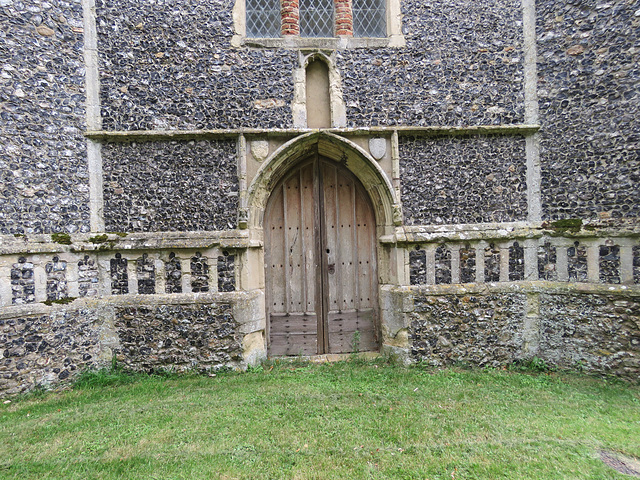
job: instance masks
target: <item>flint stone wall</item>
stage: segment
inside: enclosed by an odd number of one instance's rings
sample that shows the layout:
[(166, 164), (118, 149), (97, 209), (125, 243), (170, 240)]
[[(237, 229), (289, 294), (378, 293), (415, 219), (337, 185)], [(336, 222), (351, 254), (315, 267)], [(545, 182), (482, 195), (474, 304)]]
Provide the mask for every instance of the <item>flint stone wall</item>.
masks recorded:
[(453, 294), (433, 295), (424, 295), (416, 293), (414, 299), (414, 311), (408, 317), (411, 358), (416, 361), (423, 361), (433, 365), (449, 365), (457, 363), (466, 363), (483, 366), (496, 366), (511, 363), (519, 357), (521, 353), (523, 320), (526, 309), (526, 298), (525, 294), (501, 293), (485, 295), (457, 295)]
[(482, 136), (470, 138), (447, 137), (437, 138), (423, 138), (411, 137), (400, 139), (400, 173), (402, 188), (401, 195), (405, 224), (412, 225), (499, 222), (527, 220), (525, 140), (521, 137), (505, 137)]
[(337, 52), (337, 65), (342, 74), (343, 89), (349, 126), (388, 125), (478, 125), (524, 123), (524, 97), (522, 9), (519, 1), (499, 0), (476, 2), (457, 0), (442, 2), (418, 0), (403, 0), (401, 4), (406, 48), (341, 50)]
[(105, 218), (106, 232), (189, 231), (222, 230), (235, 228), (237, 218), (238, 186), (234, 141), (172, 141), (168, 142), (114, 143), (104, 145), (102, 149), (103, 155)]
[(60, 311), (44, 315), (20, 317), (0, 320), (0, 395), (17, 393), (29, 390), (38, 385), (49, 385), (63, 381), (84, 368), (95, 367), (100, 353), (99, 339), (100, 335), (99, 320), (95, 311), (87, 309), (75, 311)]
[(116, 310), (115, 323), (121, 346), (115, 350), (116, 358), (129, 368), (137, 370), (153, 371), (160, 368), (170, 368), (180, 371), (195, 369), (203, 371), (214, 370), (233, 362), (242, 361), (242, 336), (239, 332), (238, 325), (232, 314), (231, 304), (216, 303), (205, 305), (162, 305), (150, 307), (121, 307)]
[(103, 128), (113, 130), (190, 129), (252, 127), (275, 128), (292, 127), (293, 70), (298, 64), (297, 51), (253, 49), (232, 49), (230, 43), (233, 33), (232, 11), (235, 0), (194, 0), (158, 2), (142, 2), (138, 0), (96, 0)]
[(51, 0), (24, 2), (0, 2), (0, 205), (0, 234), (24, 234), (62, 232), (73, 233), (89, 231), (89, 188), (85, 142), (83, 136), (85, 111), (82, 7), (79, 1)]
[(619, 375), (636, 381), (640, 381), (640, 296), (630, 296), (597, 295), (593, 294), (558, 295), (545, 294), (540, 296), (540, 310), (541, 324), (540, 357), (551, 363), (565, 368)]
[[(235, 0), (196, 0), (155, 3), (133, 1), (97, 0), (103, 122), (106, 129), (126, 130), (254, 127), (271, 128), (292, 127), (293, 72), (299, 63), (297, 50), (233, 48), (229, 44), (233, 33), (232, 10)], [(341, 73), (349, 125), (461, 125), (523, 123), (522, 23), (520, 3), (501, 0), (480, 3), (461, 0), (446, 3), (403, 0), (402, 6), (407, 47), (341, 50), (336, 53), (336, 64)]]
[(590, 218), (620, 218), (640, 216), (640, 158), (637, 153), (640, 148), (640, 68), (640, 27), (637, 2), (618, 0), (603, 2), (588, 0), (577, 2), (561, 2), (543, 0), (537, 2), (538, 69), (539, 75), (538, 91), (541, 120), (542, 197), (544, 218), (551, 219), (575, 217)]

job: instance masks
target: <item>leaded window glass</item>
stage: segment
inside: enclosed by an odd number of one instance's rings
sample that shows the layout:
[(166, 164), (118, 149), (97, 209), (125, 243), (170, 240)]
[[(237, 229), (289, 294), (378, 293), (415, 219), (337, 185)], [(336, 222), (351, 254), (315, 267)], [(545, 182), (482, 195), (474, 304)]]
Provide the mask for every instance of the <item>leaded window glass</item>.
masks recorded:
[(281, 30), (281, 17), (280, 0), (246, 0), (246, 36), (254, 38), (266, 38), (279, 37)]
[(386, 37), (386, 9), (385, 0), (352, 0), (353, 24), (354, 36), (359, 37)]
[(306, 37), (334, 37), (334, 0), (300, 0), (299, 6), (300, 32), (301, 36)]

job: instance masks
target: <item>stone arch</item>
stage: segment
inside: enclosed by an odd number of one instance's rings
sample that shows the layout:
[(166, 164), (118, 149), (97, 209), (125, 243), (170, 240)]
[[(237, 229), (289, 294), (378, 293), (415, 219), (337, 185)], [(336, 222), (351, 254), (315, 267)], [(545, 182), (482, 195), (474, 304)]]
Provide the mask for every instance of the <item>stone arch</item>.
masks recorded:
[(330, 104), (331, 116), (331, 127), (337, 128), (346, 126), (346, 107), (343, 97), (341, 76), (335, 62), (332, 57), (320, 51), (299, 53), (299, 65), (294, 72), (294, 97), (292, 106), (294, 126), (301, 128), (307, 128), (306, 83), (307, 68), (311, 62), (316, 61), (323, 62), (328, 67)]
[(280, 147), (263, 163), (248, 189), (249, 228), (261, 228), (267, 202), (275, 186), (295, 165), (309, 156), (316, 153), (342, 164), (356, 176), (365, 188), (374, 206), (377, 226), (386, 232), (401, 221), (399, 217), (400, 208), (392, 184), (375, 160), (363, 149), (349, 140), (328, 132), (311, 132), (291, 140)]

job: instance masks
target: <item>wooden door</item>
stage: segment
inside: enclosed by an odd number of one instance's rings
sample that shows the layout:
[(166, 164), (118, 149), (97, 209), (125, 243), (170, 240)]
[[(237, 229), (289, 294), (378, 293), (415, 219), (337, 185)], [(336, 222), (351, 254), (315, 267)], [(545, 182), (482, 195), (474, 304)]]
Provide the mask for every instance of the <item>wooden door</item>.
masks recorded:
[(375, 219), (370, 200), (360, 182), (343, 166), (317, 156), (303, 163), (275, 188), (267, 205), (264, 224), (265, 238), (265, 263), (269, 351), (270, 355), (307, 355), (377, 350), (378, 346), (378, 325)]

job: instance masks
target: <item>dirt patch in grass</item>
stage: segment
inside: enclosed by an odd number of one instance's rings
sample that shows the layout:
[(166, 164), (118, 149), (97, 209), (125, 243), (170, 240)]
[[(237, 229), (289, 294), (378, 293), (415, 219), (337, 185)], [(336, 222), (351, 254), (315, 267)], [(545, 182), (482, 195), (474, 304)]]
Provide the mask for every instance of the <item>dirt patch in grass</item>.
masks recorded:
[(640, 478), (640, 460), (636, 458), (624, 455), (618, 452), (604, 451), (600, 451), (600, 458), (604, 463), (617, 471), (624, 474)]

